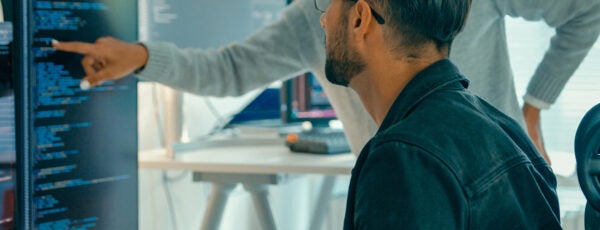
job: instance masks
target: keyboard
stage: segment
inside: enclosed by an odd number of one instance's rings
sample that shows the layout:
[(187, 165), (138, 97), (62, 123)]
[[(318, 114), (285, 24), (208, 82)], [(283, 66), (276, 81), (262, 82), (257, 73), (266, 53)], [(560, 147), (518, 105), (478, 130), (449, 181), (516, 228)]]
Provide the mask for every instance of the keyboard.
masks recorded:
[(330, 154), (347, 153), (351, 152), (349, 144), (342, 130), (329, 130), (323, 131), (306, 131), (298, 133), (291, 133), (286, 136), (286, 145), (294, 152), (299, 152), (321, 154)]

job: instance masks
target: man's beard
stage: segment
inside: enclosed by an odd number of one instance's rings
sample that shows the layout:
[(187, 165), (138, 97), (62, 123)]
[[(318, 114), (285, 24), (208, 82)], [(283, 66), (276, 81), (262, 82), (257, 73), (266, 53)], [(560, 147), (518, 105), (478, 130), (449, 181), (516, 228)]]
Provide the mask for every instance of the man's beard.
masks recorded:
[(347, 26), (347, 19), (341, 23), (338, 29), (331, 38), (332, 42), (331, 48), (327, 47), (327, 56), (325, 66), (325, 74), (328, 81), (336, 85), (347, 86), (352, 78), (356, 75), (360, 73), (365, 69), (366, 63), (355, 50), (348, 46), (348, 34), (344, 32)]

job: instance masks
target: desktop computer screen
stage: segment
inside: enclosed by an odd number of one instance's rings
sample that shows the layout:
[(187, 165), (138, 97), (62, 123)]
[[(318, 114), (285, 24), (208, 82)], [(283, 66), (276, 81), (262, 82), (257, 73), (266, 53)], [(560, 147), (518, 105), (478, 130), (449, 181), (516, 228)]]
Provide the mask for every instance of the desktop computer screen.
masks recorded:
[(9, 22), (0, 22), (0, 229), (10, 229), (14, 228), (14, 214), (15, 176), (15, 160), (16, 156), (15, 149), (15, 134), (14, 123), (15, 119), (14, 102), (14, 85), (12, 77), (11, 57), (12, 31), (12, 24)]
[(109, 36), (132, 42), (137, 40), (137, 1), (104, 0), (49, 1), (31, 0), (27, 1), (15, 1), (15, 12), (29, 12), (30, 16), (15, 20), (24, 20), (15, 24), (15, 30), (22, 38), (31, 42), (19, 42), (13, 55), (17, 56), (19, 71), (15, 71), (18, 87), (14, 102), (26, 105), (22, 116), (16, 116), (17, 138), (17, 152), (25, 154), (17, 164), (25, 180), (17, 193), (19, 203), (17, 216), (19, 228), (32, 229), (138, 229), (137, 105), (137, 82), (131, 76), (122, 80), (107, 82), (89, 91), (79, 89), (79, 81), (85, 74), (81, 66), (82, 55), (55, 51), (51, 46), (51, 40), (94, 42), (98, 37)]
[(327, 124), (331, 120), (336, 119), (335, 111), (333, 109), (322, 87), (317, 79), (313, 74), (309, 72), (287, 81), (282, 85), (282, 115), (284, 122), (288, 123), (309, 121), (315, 125)]

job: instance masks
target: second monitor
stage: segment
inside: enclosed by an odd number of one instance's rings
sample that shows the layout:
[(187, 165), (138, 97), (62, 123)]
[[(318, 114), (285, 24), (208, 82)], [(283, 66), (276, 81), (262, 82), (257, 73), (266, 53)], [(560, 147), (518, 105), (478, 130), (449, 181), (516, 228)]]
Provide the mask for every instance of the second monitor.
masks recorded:
[(315, 126), (327, 126), (330, 120), (336, 120), (336, 114), (327, 97), (321, 85), (313, 74), (309, 72), (307, 73), (285, 82), (282, 88), (282, 115), (283, 121), (287, 123), (302, 122), (309, 121)]

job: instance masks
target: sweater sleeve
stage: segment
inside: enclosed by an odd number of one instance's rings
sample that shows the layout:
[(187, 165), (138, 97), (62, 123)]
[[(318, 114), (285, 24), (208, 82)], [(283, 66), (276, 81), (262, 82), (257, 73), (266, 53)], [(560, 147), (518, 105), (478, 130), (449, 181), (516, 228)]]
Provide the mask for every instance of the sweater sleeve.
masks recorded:
[(314, 66), (315, 56), (320, 54), (321, 45), (314, 37), (314, 31), (309, 29), (311, 22), (310, 13), (316, 13), (315, 8), (308, 5), (309, 0), (300, 0), (293, 3), (283, 11), (280, 20), (256, 32), (241, 43), (234, 44), (218, 49), (205, 50), (199, 49), (181, 49), (170, 43), (145, 43), (149, 53), (149, 60), (143, 71), (136, 75), (140, 78), (162, 83), (180, 90), (202, 95), (215, 96), (238, 96), (257, 88), (269, 85), (272, 81), (282, 80), (296, 76), (308, 70)]
[(547, 108), (555, 102), (568, 80), (579, 66), (597, 39), (600, 32), (600, 1), (594, 0), (495, 0), (501, 14), (516, 17), (521, 17), (527, 20), (543, 20), (557, 31), (551, 40), (550, 46), (541, 62), (538, 66), (528, 86), (525, 101), (539, 108)]

